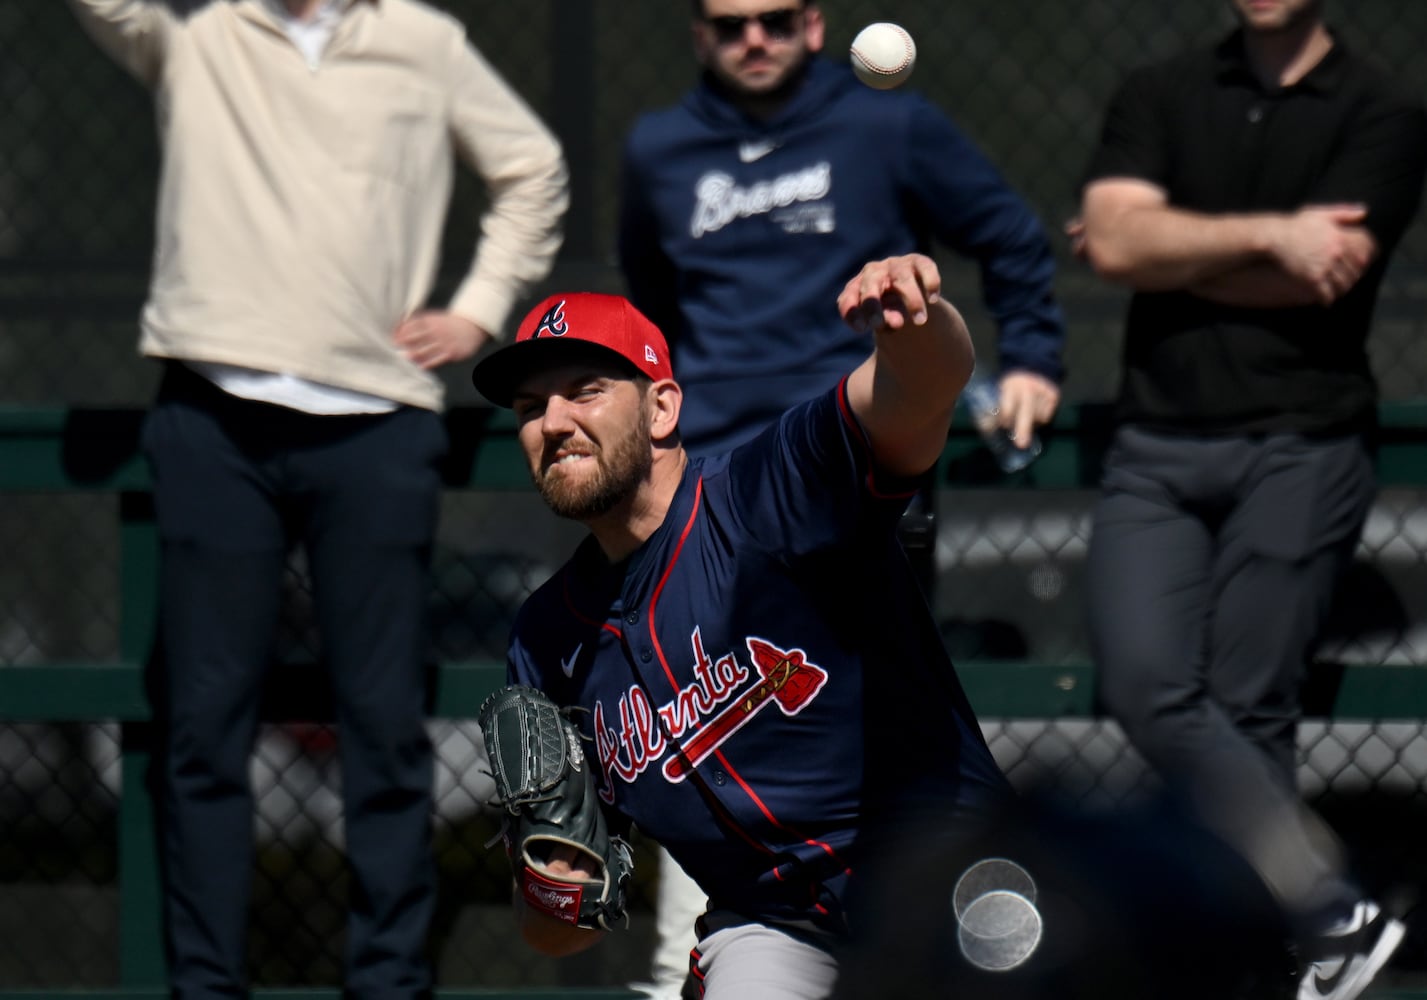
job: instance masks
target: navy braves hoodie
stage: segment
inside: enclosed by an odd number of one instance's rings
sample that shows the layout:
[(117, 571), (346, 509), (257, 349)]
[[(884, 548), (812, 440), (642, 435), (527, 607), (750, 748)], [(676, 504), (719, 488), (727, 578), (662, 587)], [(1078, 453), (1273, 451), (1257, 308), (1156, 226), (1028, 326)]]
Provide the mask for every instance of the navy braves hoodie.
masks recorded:
[(618, 252), (632, 301), (670, 337), (676, 376), (686, 391), (681, 426), (686, 445), (696, 453), (719, 453), (751, 437), (788, 407), (828, 389), (869, 354), (871, 342), (842, 323), (834, 303), (843, 286), (867, 261), (931, 248), (932, 238), (979, 263), (985, 306), (997, 323), (1000, 368), (1028, 369), (1059, 382), (1065, 325), (1053, 295), (1054, 259), (1041, 222), (977, 147), (936, 107), (915, 91), (875, 91), (859, 83), (847, 67), (814, 57), (789, 102), (764, 122), (745, 115), (708, 75), (677, 105), (640, 116), (625, 142)]

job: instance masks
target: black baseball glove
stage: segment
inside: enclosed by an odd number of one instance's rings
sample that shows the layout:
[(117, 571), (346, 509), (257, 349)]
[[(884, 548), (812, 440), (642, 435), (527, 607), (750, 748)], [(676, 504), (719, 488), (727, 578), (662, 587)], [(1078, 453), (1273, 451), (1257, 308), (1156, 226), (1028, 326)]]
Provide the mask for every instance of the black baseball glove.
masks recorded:
[[(479, 717), (496, 787), (494, 803), (505, 811), (503, 838), (525, 903), (552, 917), (583, 928), (608, 930), (627, 920), (627, 888), (634, 869), (629, 844), (610, 834), (597, 795), (592, 765), (584, 753), (577, 730), (560, 708), (541, 691), (525, 686), (508, 686), (490, 695), (480, 708)], [(559, 847), (573, 848), (588, 872), (576, 870), (564, 875), (550, 872), (545, 863)]]

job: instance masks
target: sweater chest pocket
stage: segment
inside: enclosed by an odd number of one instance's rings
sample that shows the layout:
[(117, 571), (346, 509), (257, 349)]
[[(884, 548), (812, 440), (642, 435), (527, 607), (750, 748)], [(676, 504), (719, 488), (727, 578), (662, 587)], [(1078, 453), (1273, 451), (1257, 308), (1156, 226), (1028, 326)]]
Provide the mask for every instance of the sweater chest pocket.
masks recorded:
[(436, 92), (407, 87), (364, 94), (363, 99), (347, 102), (342, 109), (339, 150), (334, 151), (343, 168), (357, 174), (372, 175), (407, 186), (427, 183), (443, 158), (449, 159), (450, 153), (442, 100)]

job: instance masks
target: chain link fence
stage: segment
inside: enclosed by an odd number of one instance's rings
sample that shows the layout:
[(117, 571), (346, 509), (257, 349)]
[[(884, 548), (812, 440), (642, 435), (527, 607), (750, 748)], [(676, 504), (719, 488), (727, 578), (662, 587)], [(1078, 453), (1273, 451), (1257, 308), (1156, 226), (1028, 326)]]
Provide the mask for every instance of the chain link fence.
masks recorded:
[[(144, 406), (158, 375), (134, 350), (151, 249), (157, 151), (148, 95), (103, 58), (55, 0), (7, 0), (0, 16), (0, 406)], [(894, 7), (860, 0), (825, 0), (829, 51), (838, 59), (863, 23), (890, 18), (916, 37), (921, 57), (912, 82), (955, 116), (1034, 205), (1053, 235), (1075, 211), (1077, 175), (1090, 153), (1109, 92), (1129, 66), (1220, 35), (1231, 22), (1224, 0), (905, 0)], [(520, 4), (439, 0), (566, 142), (575, 195), (558, 270), (530, 299), (558, 286), (621, 290), (612, 261), (620, 139), (639, 111), (676, 100), (694, 78), (684, 0), (548, 0)], [(0, 724), (0, 988), (113, 986), (117, 975), (116, 809), (121, 790), (117, 724)], [(949, 492), (940, 503), (936, 612), (955, 656), (1073, 664), (1087, 659), (1080, 597), (1090, 492)], [(333, 732), (322, 726), (264, 726), (253, 766), (259, 841), (251, 957), (255, 983), (291, 986), (339, 982), (345, 886)], [(496, 828), (482, 804), (478, 737), (468, 720), (432, 722), (439, 761), (436, 841), (442, 882), (433, 944), (441, 986), (598, 985), (644, 978), (652, 929), (652, 858), (643, 844), (633, 932), (615, 944), (557, 963), (538, 961), (515, 938), (504, 855), (484, 845)], [(115, 496), (0, 494), (0, 665), (118, 658), (119, 542)], [(453, 492), (446, 499), (431, 602), (441, 660), (500, 659), (512, 611), (570, 550), (577, 533), (551, 523), (530, 495)], [(1420, 834), (1427, 746), (1421, 722), (1311, 722), (1301, 729), (1303, 787), (1363, 852), (1366, 877), (1427, 883), (1410, 841)], [(1323, 656), (1348, 663), (1427, 664), (1427, 523), (1421, 490), (1386, 490), (1375, 508)], [(1126, 803), (1154, 783), (1112, 723), (1096, 720), (985, 720), (995, 755), (1019, 785), (1049, 780), (1090, 806)], [(1371, 350), (1386, 400), (1427, 395), (1427, 353), (1419, 349), (1427, 303), (1427, 231), (1420, 222), (1408, 232), (1384, 288)], [(1114, 389), (1124, 297), (1075, 264), (1058, 238), (1060, 294), (1070, 322), (1068, 402), (1103, 401)], [(1416, 93), (1427, 89), (1419, 39), (1427, 36), (1427, 4), (1394, 0), (1329, 1), (1329, 14), (1344, 42), (1374, 57)], [(301, 559), (292, 564), (280, 660), (317, 658)], [(467, 178), (459, 182), (446, 235), (446, 261), (458, 268), (468, 259), (483, 194)], [(970, 270), (948, 258), (949, 283), (986, 352), (992, 343)], [(453, 405), (477, 405), (463, 368), (446, 373)], [(1427, 968), (1415, 938), (1398, 966)]]

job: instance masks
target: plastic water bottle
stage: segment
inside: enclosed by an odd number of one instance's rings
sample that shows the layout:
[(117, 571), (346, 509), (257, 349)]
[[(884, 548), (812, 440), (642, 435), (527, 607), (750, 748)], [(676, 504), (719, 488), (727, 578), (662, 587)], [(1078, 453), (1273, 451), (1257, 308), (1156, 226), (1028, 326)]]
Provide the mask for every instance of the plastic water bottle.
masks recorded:
[(1009, 431), (999, 425), (999, 387), (995, 381), (974, 371), (960, 398), (966, 408), (972, 422), (1001, 470), (1007, 473), (1015, 472), (1025, 468), (1040, 455), (1042, 448), (1039, 436), (1034, 434), (1028, 446), (1024, 448), (1017, 447)]

